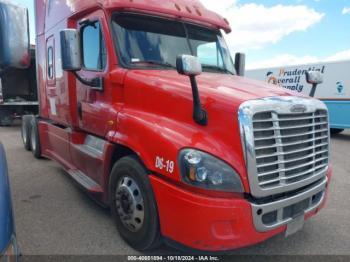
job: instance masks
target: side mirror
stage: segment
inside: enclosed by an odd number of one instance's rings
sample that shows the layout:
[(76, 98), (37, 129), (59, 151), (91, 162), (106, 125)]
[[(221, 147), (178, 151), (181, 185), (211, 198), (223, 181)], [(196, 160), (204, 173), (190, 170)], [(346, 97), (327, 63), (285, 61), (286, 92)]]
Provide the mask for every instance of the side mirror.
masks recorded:
[(7, 2), (6, 3), (0, 2), (0, 68), (14, 67), (15, 68), (28, 68), (30, 65), (30, 54), (29, 27), (28, 12), (26, 8), (20, 7)]
[(100, 77), (92, 79), (84, 79), (76, 72), (81, 70), (82, 68), (81, 50), (80, 43), (80, 36), (78, 30), (74, 29), (65, 29), (60, 32), (61, 49), (62, 65), (62, 69), (65, 71), (69, 71), (73, 73), (80, 82), (90, 87), (95, 90), (100, 91), (104, 91), (104, 81), (103, 77)]
[(307, 83), (312, 84), (322, 84), (323, 82), (323, 74), (321, 72), (317, 71), (310, 71), (306, 72), (306, 79)]
[(196, 76), (201, 74), (202, 72), (202, 68), (201, 64), (198, 59), (198, 58), (195, 57), (190, 55), (181, 55), (177, 57), (176, 65), (178, 73), (182, 75), (191, 76)]
[(202, 73), (202, 68), (201, 64), (197, 58), (193, 56), (187, 55), (181, 55), (177, 57), (176, 63), (178, 74), (189, 76), (191, 84), (193, 99), (193, 120), (198, 124), (204, 126), (208, 125), (208, 114), (202, 107), (196, 77)]
[(245, 59), (246, 61), (245, 54), (243, 53), (236, 53), (235, 58), (235, 68), (238, 75), (239, 76), (244, 76), (245, 74)]
[(311, 84), (312, 86), (312, 88), (309, 95), (310, 97), (314, 97), (316, 92), (317, 86), (322, 83), (323, 83), (323, 75), (321, 72), (317, 71), (309, 71), (307, 72), (306, 73), (306, 79), (307, 83)]
[(66, 71), (77, 71), (81, 70), (82, 66), (81, 55), (80, 41), (79, 32), (75, 29), (65, 29), (60, 32), (61, 49), (62, 63), (62, 69)]

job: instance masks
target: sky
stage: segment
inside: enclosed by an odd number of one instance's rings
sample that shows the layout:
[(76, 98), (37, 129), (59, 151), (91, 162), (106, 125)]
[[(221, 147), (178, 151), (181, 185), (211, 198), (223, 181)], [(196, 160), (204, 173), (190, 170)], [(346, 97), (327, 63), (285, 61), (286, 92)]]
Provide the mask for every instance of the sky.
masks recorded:
[[(200, 0), (204, 5), (210, 9), (219, 13), (228, 19), (233, 30), (231, 34), (225, 36), (230, 49), (233, 56), (237, 51), (246, 53), (248, 69), (290, 65), (350, 59), (350, 0), (263, 0), (258, 1), (250, 0)], [(33, 0), (10, 0), (29, 7), (31, 28), (31, 42), (34, 43), (34, 11)]]

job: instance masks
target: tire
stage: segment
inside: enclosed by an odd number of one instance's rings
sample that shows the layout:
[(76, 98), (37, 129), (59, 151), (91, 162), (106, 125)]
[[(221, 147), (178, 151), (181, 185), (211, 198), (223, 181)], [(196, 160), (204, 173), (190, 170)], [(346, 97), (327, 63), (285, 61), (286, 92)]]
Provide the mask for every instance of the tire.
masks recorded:
[(31, 123), (31, 130), (30, 135), (31, 133), (30, 144), (31, 145), (30, 147), (33, 154), (35, 158), (40, 159), (41, 159), (41, 149), (39, 133), (38, 128), (38, 123), (36, 118), (34, 117), (33, 116)]
[(29, 115), (25, 115), (22, 117), (21, 134), (22, 139), (24, 146), (24, 148), (28, 151), (32, 150), (31, 149), (31, 133), (33, 116)]
[(342, 133), (344, 130), (345, 129), (341, 129), (331, 128), (330, 131), (332, 135), (334, 135)]
[(147, 171), (136, 157), (129, 156), (121, 159), (115, 164), (111, 172), (109, 188), (110, 198), (111, 212), (117, 228), (122, 238), (133, 248), (140, 251), (146, 251), (154, 249), (161, 244), (161, 240), (158, 211), (152, 187), (149, 180)]

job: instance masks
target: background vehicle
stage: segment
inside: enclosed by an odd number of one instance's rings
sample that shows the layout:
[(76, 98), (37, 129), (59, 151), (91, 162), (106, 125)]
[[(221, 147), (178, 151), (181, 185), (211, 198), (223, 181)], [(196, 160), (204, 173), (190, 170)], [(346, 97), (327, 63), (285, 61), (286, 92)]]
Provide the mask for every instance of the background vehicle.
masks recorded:
[(38, 115), (38, 104), (36, 77), (35, 46), (31, 46), (31, 67), (24, 69), (11, 68), (6, 70), (0, 75), (0, 126), (11, 125), (14, 119), (19, 118), (23, 115)]
[[(329, 146), (327, 106), (315, 99), (292, 96), (290, 92), (244, 78), (244, 56), (238, 53), (233, 63), (223, 33), (232, 31), (226, 19), (208, 10), (198, 1), (189, 0), (167, 1), (142, 0), (78, 1), (51, 1), (37, 0), (36, 4), (37, 46), (37, 73), (40, 107), (39, 117), (23, 116), (22, 135), (25, 148), (30, 149), (36, 158), (45, 157), (57, 161), (79, 185), (104, 205), (110, 206), (117, 229), (126, 242), (138, 250), (147, 250), (157, 247), (163, 240), (201, 250), (226, 250), (256, 244), (284, 231), (288, 236), (301, 229), (305, 220), (316, 214), (325, 204), (331, 173), (328, 156)], [(9, 19), (8, 24), (22, 23)], [(12, 33), (4, 27), (5, 36)], [(27, 28), (25, 22), (19, 28)]]
[(348, 72), (350, 71), (350, 61), (339, 61), (335, 62), (330, 62), (292, 66), (284, 66), (273, 68), (260, 69), (247, 71), (246, 75), (251, 78), (268, 82), (296, 92), (308, 95), (310, 94), (311, 87), (305, 83), (305, 72), (311, 70), (318, 70), (324, 74), (324, 82), (317, 89), (315, 93), (315, 97), (323, 101), (327, 105), (330, 116), (330, 125), (332, 133), (340, 133), (345, 129), (350, 128), (350, 116), (348, 113), (350, 110), (350, 77)]
[[(18, 250), (16, 238), (11, 198), (9, 181), (7, 165), (4, 148), (0, 142), (0, 253), (0, 261), (17, 261), (17, 257), (19, 253)], [(4, 255), (8, 259), (4, 258)]]

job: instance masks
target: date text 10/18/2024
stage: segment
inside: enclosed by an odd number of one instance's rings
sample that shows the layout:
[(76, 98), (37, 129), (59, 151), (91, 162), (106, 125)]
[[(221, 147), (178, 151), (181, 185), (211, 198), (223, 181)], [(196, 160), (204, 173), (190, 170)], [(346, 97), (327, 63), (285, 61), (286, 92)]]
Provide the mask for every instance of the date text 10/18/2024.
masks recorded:
[(220, 258), (216, 256), (209, 256), (204, 255), (200, 256), (128, 256), (127, 259), (129, 261), (220, 261)]

